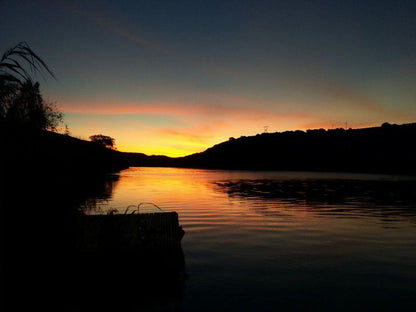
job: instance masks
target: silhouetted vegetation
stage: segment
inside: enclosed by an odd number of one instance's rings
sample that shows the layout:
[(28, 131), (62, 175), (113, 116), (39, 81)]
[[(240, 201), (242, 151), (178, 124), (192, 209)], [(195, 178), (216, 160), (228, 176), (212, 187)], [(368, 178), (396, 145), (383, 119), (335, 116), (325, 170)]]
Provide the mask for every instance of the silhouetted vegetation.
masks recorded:
[[(53, 104), (46, 101), (42, 98), (39, 87), (39, 82), (34, 82), (31, 76), (30, 72), (46, 72), (53, 77), (55, 77), (43, 60), (34, 53), (27, 44), (23, 42), (17, 45), (3, 54), (0, 63), (0, 121), (4, 121), (20, 125), (24, 125), (36, 128), (55, 131), (59, 125), (63, 122), (63, 114), (57, 110)], [(24, 65), (28, 66), (30, 70), (26, 70)]]
[(31, 76), (30, 74), (21, 63), (23, 61), (28, 64), (32, 72), (39, 72), (46, 71), (50, 75), (55, 78), (54, 74), (52, 72), (41, 58), (30, 48), (26, 42), (21, 42), (14, 47), (6, 51), (2, 56), (0, 63), (0, 78), (3, 83), (14, 83), (21, 84), (28, 80), (31, 80)]
[(92, 141), (91, 142), (110, 148), (114, 148), (115, 143), (115, 139), (109, 136), (101, 135), (103, 134), (99, 134), (97, 135), (93, 135), (88, 138)]
[(26, 125), (35, 128), (56, 131), (58, 127), (63, 121), (63, 114), (56, 110), (55, 106), (51, 103), (46, 102), (41, 96), (38, 82), (35, 83), (31, 80), (26, 80), (23, 84), (16, 88), (14, 92), (8, 95), (1, 103), (1, 112), (0, 120), (4, 120), (8, 122), (22, 125)]
[(0, 62), (0, 137), (4, 151), (1, 156), (3, 164), (10, 170), (26, 170), (30, 172), (35, 172), (52, 177), (85, 174), (89, 172), (102, 172), (119, 169), (125, 167), (119, 153), (105, 148), (114, 146), (114, 138), (100, 135), (92, 136), (92, 140), (99, 144), (83, 141), (69, 136), (69, 128), (65, 126), (65, 136), (46, 131), (50, 130), (55, 131), (62, 122), (63, 116), (54, 106), (43, 99), (40, 91), (38, 82), (33, 82), (32, 73), (48, 74), (55, 79), (54, 75), (43, 60), (23, 41), (4, 53)]

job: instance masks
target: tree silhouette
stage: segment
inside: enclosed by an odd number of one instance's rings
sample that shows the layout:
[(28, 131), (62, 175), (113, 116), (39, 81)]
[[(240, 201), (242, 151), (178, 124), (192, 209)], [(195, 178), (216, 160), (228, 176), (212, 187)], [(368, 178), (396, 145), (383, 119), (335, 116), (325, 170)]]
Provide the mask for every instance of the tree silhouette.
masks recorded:
[(13, 94), (13, 96), (2, 102), (5, 115), (3, 116), (5, 120), (17, 124), (25, 124), (37, 128), (55, 131), (60, 123), (62, 122), (63, 114), (57, 111), (53, 105), (53, 104), (46, 102), (41, 96), (38, 82), (34, 83), (30, 80), (26, 80)]
[(109, 136), (101, 135), (103, 134), (99, 134), (97, 135), (93, 135), (89, 137), (92, 143), (93, 142), (102, 145), (105, 147), (110, 148), (114, 148), (115, 143), (115, 139)]
[(54, 78), (56, 78), (44, 61), (31, 50), (27, 43), (22, 42), (4, 53), (0, 61), (0, 120), (7, 121), (16, 124), (23, 124), (42, 129), (55, 131), (61, 122), (62, 124), (63, 114), (57, 111), (53, 104), (45, 102), (42, 97), (39, 89), (39, 83), (32, 80), (31, 73), (37, 72), (42, 73), (46, 72)]

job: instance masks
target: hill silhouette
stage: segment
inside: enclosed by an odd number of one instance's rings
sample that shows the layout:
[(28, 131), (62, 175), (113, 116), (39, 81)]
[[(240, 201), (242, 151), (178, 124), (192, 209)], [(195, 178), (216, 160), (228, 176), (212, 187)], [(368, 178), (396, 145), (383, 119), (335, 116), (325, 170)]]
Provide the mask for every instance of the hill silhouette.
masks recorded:
[(3, 145), (2, 162), (6, 169), (36, 171), (47, 177), (49, 171), (53, 175), (95, 174), (116, 171), (132, 166), (151, 166), (220, 169), (272, 170), (317, 171), (366, 172), (416, 174), (416, 123), (393, 125), (386, 123), (379, 127), (355, 129), (319, 129), (303, 131), (292, 131), (258, 134), (254, 136), (245, 136), (220, 143), (202, 152), (183, 157), (173, 158), (160, 155), (149, 156), (142, 153), (129, 153), (116, 151), (91, 142), (52, 132), (0, 123), (0, 132)]
[(314, 171), (369, 172), (416, 174), (416, 168), (416, 123), (397, 125), (385, 123), (379, 127), (346, 130), (341, 128), (327, 130), (321, 129), (302, 131), (291, 131), (259, 134), (252, 136), (233, 138), (207, 149), (206, 151), (179, 158), (171, 158), (163, 156), (149, 156), (134, 153), (124, 154), (127, 163), (131, 166), (165, 166), (222, 169), (275, 170)]
[(369, 172), (416, 173), (416, 147), (415, 143), (416, 133), (416, 124), (392, 125), (386, 123), (379, 127), (346, 130), (342, 129), (323, 130), (291, 131), (279, 133), (265, 133), (254, 136), (231, 139), (206, 150), (205, 152), (192, 155), (179, 160), (188, 166), (193, 166), (211, 168), (237, 169), (276, 170), (334, 171)]
[(5, 122), (0, 122), (0, 137), (2, 144), (2, 156), (1, 154), (2, 165), (6, 171), (25, 171), (34, 173), (38, 173), (42, 176), (52, 175), (53, 176), (62, 175), (62, 176), (91, 173), (92, 174), (108, 172), (119, 170), (127, 167), (120, 152), (106, 148), (102, 145), (79, 139), (70, 136), (26, 126), (19, 124), (13, 124)]

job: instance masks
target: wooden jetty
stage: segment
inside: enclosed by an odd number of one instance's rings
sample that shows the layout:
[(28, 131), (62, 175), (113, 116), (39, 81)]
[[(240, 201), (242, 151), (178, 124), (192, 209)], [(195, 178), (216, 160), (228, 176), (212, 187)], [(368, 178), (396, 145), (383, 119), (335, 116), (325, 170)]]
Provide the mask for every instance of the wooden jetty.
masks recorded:
[(126, 214), (92, 215), (87, 215), (79, 216), (75, 223), (75, 248), (80, 251), (109, 251), (114, 250), (131, 252), (145, 249), (152, 250), (160, 250), (174, 248), (180, 246), (180, 242), (184, 234), (183, 228), (179, 225), (178, 214), (175, 212), (160, 212), (156, 213)]
[(71, 223), (71, 245), (65, 257), (65, 274), (60, 276), (59, 281), (64, 299), (76, 308), (84, 307), (85, 311), (96, 310), (102, 311), (107, 309), (112, 311), (133, 310), (153, 310), (162, 305), (174, 305), (181, 301), (184, 295), (186, 278), (184, 254), (181, 247), (181, 242), (184, 232), (179, 224), (177, 212), (159, 212), (158, 213), (126, 214), (88, 215), (75, 216)]

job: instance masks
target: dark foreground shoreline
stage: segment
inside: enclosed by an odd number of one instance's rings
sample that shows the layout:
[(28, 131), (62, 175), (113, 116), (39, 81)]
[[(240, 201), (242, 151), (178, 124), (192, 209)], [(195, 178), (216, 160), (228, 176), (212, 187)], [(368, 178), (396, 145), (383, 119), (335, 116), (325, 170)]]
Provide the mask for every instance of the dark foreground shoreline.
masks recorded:
[(265, 133), (247, 137), (233, 138), (209, 148), (205, 151), (187, 156), (174, 158), (160, 155), (147, 155), (140, 153), (121, 152), (109, 149), (91, 142), (60, 134), (2, 123), (0, 123), (0, 138), (3, 143), (3, 151), (0, 157), (4, 172), (13, 175), (13, 171), (32, 172), (46, 176), (57, 176), (68, 177), (77, 175), (88, 176), (118, 171), (130, 167), (169, 167), (238, 170), (307, 171), (328, 172), (377, 173), (416, 175), (416, 123), (397, 125), (384, 124), (380, 127), (346, 130), (342, 129), (297, 131), (288, 131), (280, 133)]
[[(1, 243), (3, 255), (1, 273), (2, 285), (8, 304), (14, 304), (18, 311), (23, 307), (46, 307), (61, 310), (76, 292), (77, 284), (72, 278), (78, 276), (81, 280), (86, 266), (93, 266), (97, 276), (109, 266), (108, 278), (118, 284), (131, 282), (129, 267), (123, 267), (124, 263), (140, 264), (136, 255), (124, 255), (120, 258), (117, 254), (68, 256), (74, 227), (71, 221), (81, 203), (88, 199), (107, 195), (118, 178), (109, 179), (109, 174), (134, 166), (146, 166), (221, 169), (316, 171), (387, 173), (416, 175), (416, 124), (398, 125), (385, 124), (381, 127), (352, 130), (316, 130), (265, 134), (229, 140), (199, 153), (184, 157), (175, 158), (114, 151), (90, 142), (59, 134), (0, 123), (0, 138), (2, 142), (1, 165)], [(227, 185), (229, 192), (245, 190), (256, 192), (246, 185)], [(112, 264), (122, 267), (123, 278), (111, 271)], [(117, 306), (117, 298), (123, 297), (123, 292), (113, 292), (112, 307)], [(102, 294), (98, 289), (101, 284), (99, 279), (92, 284), (96, 287), (94, 294), (98, 296)], [(135, 270), (142, 276), (152, 277), (151, 271)], [(151, 263), (160, 264), (160, 260), (144, 262), (145, 266)], [(146, 289), (146, 285), (136, 285), (135, 289)], [(178, 263), (182, 263), (179, 250)], [(93, 299), (88, 307), (94, 307)]]
[[(359, 153), (361, 161), (355, 164), (350, 158), (358, 149), (339, 150), (325, 156), (328, 151), (324, 146), (338, 146), (328, 137), (334, 134), (321, 131), (308, 133), (266, 134), (224, 142), (202, 153), (180, 158), (123, 153), (107, 149), (82, 140), (53, 133), (16, 128), (2, 128), (1, 136), (4, 143), (4, 151), (1, 156), (2, 171), (1, 180), (1, 244), (3, 252), (1, 274), (4, 302), (15, 307), (16, 311), (39, 307), (45, 310), (65, 310), (75, 305), (78, 310), (128, 310), (133, 307), (151, 310), (154, 303), (178, 303), (183, 295), (184, 280), (177, 277), (184, 272), (184, 260), (181, 247), (168, 254), (143, 255), (116, 251), (100, 253), (85, 253), (73, 252), (72, 243), (76, 226), (72, 221), (81, 203), (94, 198), (109, 198), (118, 178), (113, 173), (132, 166), (152, 166), (189, 167), (218, 169), (348, 171), (407, 174), (415, 174), (415, 124), (401, 126), (388, 126), (367, 130), (357, 130), (340, 131), (333, 139), (345, 136), (344, 142), (358, 146), (368, 146)], [(258, 184), (242, 183), (217, 185), (229, 195), (264, 196), (264, 188), (279, 189), (284, 193), (269, 192), (268, 196), (279, 198), (299, 196), (299, 200), (315, 200), (317, 191), (322, 196), (319, 186), (312, 184), (306, 187), (302, 184), (293, 188), (292, 184), (273, 184), (265, 180), (260, 189)], [(333, 191), (324, 193), (327, 200), (331, 202), (343, 201), (346, 195), (355, 196), (360, 189), (353, 183), (339, 186)], [(374, 196), (384, 202), (393, 199), (387, 189)], [(308, 142), (323, 142), (320, 150), (298, 143), (308, 138)], [(410, 199), (415, 200), (410, 188), (400, 188), (398, 194), (411, 194)], [(342, 155), (351, 167), (344, 165), (336, 155)], [(270, 149), (270, 155), (265, 157), (260, 148)], [(301, 167), (291, 166), (302, 161), (306, 162)], [(277, 163), (277, 167), (269, 166), (270, 162)], [(297, 149), (287, 148), (298, 144)]]

